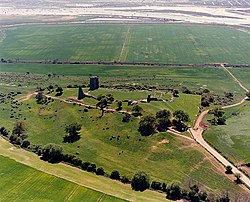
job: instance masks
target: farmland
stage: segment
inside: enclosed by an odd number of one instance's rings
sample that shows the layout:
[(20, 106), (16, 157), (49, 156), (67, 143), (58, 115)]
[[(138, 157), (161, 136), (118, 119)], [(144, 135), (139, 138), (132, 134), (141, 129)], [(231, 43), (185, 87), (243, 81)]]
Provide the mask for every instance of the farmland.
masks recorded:
[(207, 130), (204, 134), (205, 139), (231, 161), (238, 165), (250, 162), (249, 150), (250, 144), (250, 140), (249, 125), (245, 123), (247, 123), (249, 119), (250, 113), (250, 104), (248, 100), (246, 103), (234, 108), (226, 110), (227, 124), (222, 126), (214, 126), (210, 128), (212, 129)]
[(66, 200), (69, 201), (82, 200), (99, 201), (108, 202), (115, 201), (119, 202), (124, 200), (104, 194), (103, 193), (86, 188), (73, 183), (36, 170), (25, 165), (21, 164), (0, 155), (1, 168), (0, 166), (1, 179), (0, 188), (1, 201), (38, 201), (62, 201)]
[[(75, 65), (30, 64), (6, 64), (0, 63), (0, 72), (18, 73), (23, 74), (27, 72), (38, 75), (53, 73), (61, 76), (59, 79), (51, 79), (51, 82), (66, 86), (69, 84), (75, 84), (79, 85), (88, 82), (88, 77), (90, 74), (94, 75), (98, 75), (103, 83), (113, 85), (128, 83), (135, 84), (144, 84), (158, 86), (168, 86), (171, 88), (180, 88), (184, 86), (194, 90), (206, 88), (216, 93), (222, 94), (230, 91), (235, 93), (236, 97), (243, 96), (244, 92), (231, 78), (223, 69), (208, 67), (147, 67), (125, 66), (109, 66)], [(2, 82), (5, 83), (17, 85), (18, 75), (10, 74), (8, 76), (2, 77)], [(40, 79), (36, 81), (31, 76), (30, 79), (31, 85), (39, 85), (49, 82), (45, 79), (39, 83)], [(27, 74), (24, 78), (28, 79)], [(242, 71), (240, 68), (238, 72)]]
[(97, 61), (107, 61), (150, 62), (181, 63), (250, 63), (248, 51), (250, 47), (249, 41), (250, 35), (232, 28), (224, 27), (217, 27), (197, 25), (187, 25), (183, 26), (177, 25), (143, 25), (139, 26), (133, 25), (111, 25), (61, 26), (49, 25), (47, 26), (35, 26), (19, 27), (12, 29), (2, 30), (1, 39), (0, 57), (7, 59), (46, 60), (53, 60), (57, 59), (67, 61), (78, 61), (82, 60)]
[[(89, 201), (118, 201), (122, 198), (139, 201), (145, 200), (160, 201), (166, 195), (147, 190), (143, 193), (137, 193), (131, 190), (129, 185), (125, 185), (107, 178), (113, 170), (118, 170), (121, 175), (131, 179), (136, 171), (142, 170), (149, 174), (151, 179), (169, 184), (176, 179), (186, 188), (190, 181), (198, 183), (202, 190), (218, 193), (228, 189), (232, 194), (245, 192), (233, 180), (233, 176), (225, 176), (224, 169), (209, 153), (192, 139), (187, 131), (181, 134), (173, 132), (172, 128), (179, 129), (174, 123), (178, 118), (171, 116), (169, 120), (172, 124), (170, 130), (160, 130), (156, 112), (166, 109), (173, 113), (177, 110), (183, 110), (189, 114), (190, 120), (183, 121), (188, 127), (192, 127), (200, 112), (208, 107), (201, 104), (202, 99), (212, 99), (210, 107), (233, 104), (245, 97), (244, 91), (220, 65), (208, 65), (204, 63), (226, 63), (245, 64), (249, 63), (250, 35), (231, 27), (188, 24), (184, 25), (172, 24), (164, 25), (154, 24), (108, 24), (104, 25), (100, 24), (72, 25), (39, 25), (1, 28), (0, 37), (0, 58), (4, 58), (0, 64), (0, 127), (4, 126), (9, 132), (6, 138), (10, 138), (16, 121), (21, 121), (25, 127), (23, 137), (32, 144), (27, 150), (39, 153), (45, 145), (52, 143), (62, 147), (64, 155), (70, 154), (82, 162), (77, 169), (61, 163), (56, 165), (41, 161), (36, 155), (14, 147), (6, 146), (4, 141), (0, 142), (0, 155), (9, 156), (14, 159), (44, 172), (37, 171), (1, 156), (0, 158), (4, 166), (0, 168), (0, 173), (6, 173), (2, 191), (5, 198), (12, 197), (14, 201), (19, 196), (32, 200), (38, 198), (42, 200), (54, 199), (57, 194), (52, 191), (49, 196), (43, 194), (54, 187), (63, 192), (58, 200), (79, 200), (89, 197)], [(227, 125), (212, 127), (204, 133), (206, 140), (234, 163), (245, 163), (249, 162), (249, 129), (245, 124), (249, 117), (250, 105), (249, 103), (226, 111)], [(69, 143), (64, 141), (66, 126), (74, 123), (80, 124), (80, 139)], [(140, 122), (149, 114), (154, 120), (154, 132), (148, 136), (144, 136), (139, 130)], [(105, 169), (106, 177), (94, 175), (93, 171), (87, 172), (80, 169), (84, 162), (89, 162)], [(6, 63), (5, 59), (20, 60), (31, 60), (54, 61), (59, 64), (34, 64)], [(95, 65), (60, 64), (60, 61), (110, 61), (115, 63), (108, 65), (95, 63)], [(243, 82), (248, 83), (249, 69), (234, 68), (231, 72)], [(172, 66), (120, 65), (114, 61), (125, 62), (174, 63)], [(92, 74), (100, 78), (100, 88), (94, 91), (89, 91), (89, 78)], [(82, 86), (85, 92), (101, 99), (87, 98), (76, 101), (78, 86)], [(44, 173), (55, 173), (57, 168), (61, 176), (84, 186), (100, 190), (100, 192), (89, 189)], [(97, 107), (97, 103), (103, 99), (100, 95), (106, 95), (105, 100), (110, 94), (114, 97), (114, 101), (108, 101), (106, 108)], [(14, 188), (7, 192), (9, 179), (15, 175)], [(133, 113), (133, 108), (136, 104), (142, 108), (140, 116)], [(204, 66), (195, 65), (193, 67), (177, 66), (182, 63), (204, 64)], [(35, 91), (46, 101), (39, 103)], [(144, 101), (149, 94), (155, 99), (151, 101)], [(39, 187), (34, 191), (28, 188), (30, 184)], [(58, 95), (57, 87), (63, 88), (63, 93)], [(118, 101), (122, 101), (122, 109), (117, 108)], [(48, 183), (49, 187), (43, 187), (38, 183)], [(34, 162), (28, 162), (33, 154)], [(129, 121), (124, 121), (125, 116), (129, 116)], [(173, 95), (175, 90), (179, 91), (177, 96)], [(24, 170), (17, 174), (17, 170)], [(114, 195), (118, 198), (107, 195)]]

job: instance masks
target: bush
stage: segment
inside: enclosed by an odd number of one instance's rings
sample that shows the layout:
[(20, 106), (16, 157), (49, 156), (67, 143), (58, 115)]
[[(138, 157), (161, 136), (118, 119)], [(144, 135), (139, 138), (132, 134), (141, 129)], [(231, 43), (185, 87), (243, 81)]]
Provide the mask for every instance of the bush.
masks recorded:
[(42, 155), (44, 160), (47, 160), (51, 162), (59, 162), (61, 161), (63, 156), (62, 151), (62, 147), (58, 145), (54, 144), (50, 144), (52, 143), (48, 144), (44, 147), (42, 151)]
[(120, 180), (120, 173), (116, 170), (112, 171), (112, 172), (110, 176), (110, 178), (116, 180)]
[(0, 134), (7, 137), (8, 135), (8, 131), (5, 127), (1, 127), (0, 130)]
[(105, 173), (104, 169), (101, 167), (99, 167), (96, 171), (96, 175), (102, 175), (102, 177)]
[(87, 169), (90, 164), (89, 162), (84, 162), (84, 164), (83, 162), (81, 166), (82, 170), (87, 170)]
[(130, 182), (129, 178), (125, 176), (124, 175), (121, 179), (121, 182), (125, 184), (129, 184)]
[(178, 182), (174, 182), (167, 188), (166, 192), (167, 194), (166, 198), (173, 200), (177, 200), (181, 199), (181, 194), (182, 188), (181, 190), (180, 183)]
[(96, 165), (94, 164), (90, 164), (89, 166), (88, 164), (87, 171), (90, 172), (96, 172)]
[(153, 181), (152, 180), (151, 187), (152, 189), (157, 190), (162, 190), (162, 183), (161, 182)]
[(21, 146), (23, 148), (27, 148), (30, 144), (30, 142), (26, 140), (24, 141), (23, 142)]
[(139, 123), (139, 129), (138, 129), (140, 133), (144, 136), (148, 136), (154, 133), (155, 133), (156, 127), (155, 118), (152, 116), (147, 116), (143, 118)]
[(143, 191), (149, 188), (150, 186), (150, 182), (149, 182), (150, 180), (149, 175), (144, 172), (139, 171), (139, 172), (136, 173), (133, 177), (131, 182), (131, 186), (133, 190), (138, 191)]
[(227, 167), (226, 165), (226, 169), (225, 173), (228, 174), (232, 174), (232, 167), (228, 165)]

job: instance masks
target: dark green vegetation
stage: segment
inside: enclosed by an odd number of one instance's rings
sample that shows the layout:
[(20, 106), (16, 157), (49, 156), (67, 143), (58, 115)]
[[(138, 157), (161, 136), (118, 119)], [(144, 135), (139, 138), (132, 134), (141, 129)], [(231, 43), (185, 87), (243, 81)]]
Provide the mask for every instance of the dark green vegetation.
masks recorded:
[[(250, 162), (249, 148), (250, 148), (250, 129), (248, 124), (250, 115), (250, 104), (248, 100), (245, 103), (237, 107), (225, 110), (226, 121), (226, 125), (218, 126), (213, 126), (208, 130), (204, 134), (205, 139), (217, 149), (225, 156), (231, 161), (237, 164), (242, 164)], [(206, 119), (210, 119), (209, 115)]]
[(83, 60), (106, 61), (125, 61), (179, 63), (223, 63), (250, 63), (249, 56), (250, 43), (245, 43), (250, 40), (250, 35), (232, 28), (195, 25), (179, 26), (181, 25), (143, 25), (139, 26), (135, 25), (105, 25), (67, 26), (51, 25), (45, 26), (19, 27), (4, 31), (1, 35), (1, 41), (0, 57), (8, 59), (54, 60), (56, 59), (76, 61)]
[(0, 170), (1, 176), (0, 189), (1, 201), (54, 201), (94, 201), (112, 202), (115, 201), (124, 201), (124, 200), (98, 192), (73, 183), (54, 176), (38, 171), (32, 168), (5, 157), (0, 156), (0, 164), (1, 162)]

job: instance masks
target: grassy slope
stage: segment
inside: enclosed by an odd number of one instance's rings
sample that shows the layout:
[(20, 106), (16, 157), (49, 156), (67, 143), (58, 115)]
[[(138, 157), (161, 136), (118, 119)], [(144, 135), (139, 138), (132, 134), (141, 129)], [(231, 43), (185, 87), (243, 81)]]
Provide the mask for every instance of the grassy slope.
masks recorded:
[(142, 193), (131, 190), (130, 186), (126, 185), (120, 183), (101, 176), (97, 176), (91, 173), (85, 172), (79, 169), (73, 168), (64, 164), (51, 164), (44, 161), (40, 160), (38, 156), (33, 153), (14, 147), (9, 143), (1, 138), (0, 139), (0, 154), (15, 160), (20, 163), (24, 164), (41, 171), (67, 180), (82, 186), (88, 187), (91, 189), (95, 189), (104, 193), (108, 194), (113, 195), (119, 198), (124, 198), (129, 200), (144, 201), (148, 202), (159, 201), (166, 201), (165, 196), (159, 193), (150, 191), (148, 190)]
[[(188, 25), (184, 26), (178, 25), (144, 25), (130, 25), (130, 30), (124, 52), (127, 53), (123, 57), (127, 61), (167, 62), (172, 63), (211, 63), (216, 62), (239, 63), (249, 63), (249, 59), (248, 52), (250, 48), (250, 44), (246, 43), (250, 38), (249, 34), (230, 28), (195, 25)], [(109, 61), (118, 60), (121, 52), (128, 26), (126, 25), (93, 25), (73, 26), (51, 25), (44, 26), (20, 27), (6, 31), (6, 37), (0, 45), (1, 58), (16, 59), (37, 59), (44, 60), (48, 59), (73, 60), (100, 60)]]
[[(189, 176), (199, 180), (214, 190), (222, 190), (227, 189), (236, 190), (236, 187), (222, 175), (213, 170), (212, 165), (206, 160), (209, 166), (205, 168), (214, 173), (208, 178), (204, 172), (197, 173), (199, 169), (193, 169), (194, 166), (203, 160), (204, 156), (196, 146), (185, 149), (180, 149), (190, 144), (179, 139), (167, 133), (162, 133), (149, 137), (142, 137), (137, 130), (139, 121), (135, 120), (129, 123), (121, 123), (122, 115), (116, 114), (105, 114), (103, 118), (99, 119), (100, 111), (96, 110), (92, 110), (88, 112), (78, 111), (84, 108), (63, 103), (55, 102), (44, 109), (39, 109), (33, 99), (23, 103), (20, 107), (22, 115), (18, 119), (27, 118), (25, 122), (28, 129), (26, 133), (30, 136), (28, 138), (32, 143), (44, 145), (50, 142), (63, 145), (65, 152), (74, 154), (79, 151), (79, 157), (83, 160), (95, 163), (99, 166), (103, 166), (106, 171), (110, 173), (113, 169), (118, 169), (122, 175), (128, 175), (130, 178), (136, 170), (143, 170), (150, 174), (153, 179), (169, 182), (176, 180), (185, 181), (187, 176)], [(82, 137), (78, 142), (71, 144), (61, 143), (65, 134), (64, 128), (65, 124), (76, 121), (82, 124)], [(10, 129), (12, 128), (14, 120), (9, 119), (10, 111), (6, 110), (4, 114), (0, 119), (1, 123)], [(224, 184), (220, 186), (217, 181), (218, 179), (227, 181), (227, 188)], [(160, 141), (165, 138), (169, 140), (169, 144), (159, 144)], [(120, 134), (120, 139), (114, 138), (110, 140), (111, 135), (116, 137)], [(152, 150), (152, 146), (156, 146), (157, 150)], [(29, 111), (27, 103), (31, 108)]]
[[(250, 146), (250, 129), (248, 124), (250, 115), (250, 104), (247, 100), (247, 102), (240, 106), (229, 109), (226, 110), (227, 122), (226, 120), (227, 125), (221, 126), (213, 126), (207, 130), (204, 134), (204, 138), (230, 160), (235, 163), (246, 163), (250, 162), (250, 154), (249, 150)], [(231, 114), (234, 112), (237, 113), (237, 116)]]
[[(232, 79), (225, 71), (219, 68), (197, 67), (130, 67), (108, 66), (62, 65), (22, 64), (0, 64), (0, 72), (13, 72), (24, 73), (28, 72), (36, 74), (44, 74), (53, 73), (62, 75), (81, 76), (87, 77), (91, 74), (100, 76), (101, 84), (107, 80), (115, 84), (120, 84), (125, 79), (130, 79), (127, 83), (146, 83), (155, 85), (157, 84), (179, 86), (183, 85), (188, 87), (192, 89), (203, 88), (207, 88), (218, 93), (222, 93), (230, 91), (238, 95), (242, 96), (243, 91)], [(140, 80), (140, 78), (148, 78), (148, 80)], [(152, 79), (154, 74), (157, 80)], [(82, 82), (78, 81), (78, 85)]]
[(115, 201), (119, 202), (124, 200), (111, 196), (102, 193), (97, 191), (92, 190), (68, 181), (45, 173), (37, 170), (25, 165), (19, 163), (6, 157), (0, 156), (0, 161), (1, 165), (0, 170), (1, 176), (0, 189), (1, 201), (63, 201), (67, 200), (68, 201), (96, 201), (111, 202)]

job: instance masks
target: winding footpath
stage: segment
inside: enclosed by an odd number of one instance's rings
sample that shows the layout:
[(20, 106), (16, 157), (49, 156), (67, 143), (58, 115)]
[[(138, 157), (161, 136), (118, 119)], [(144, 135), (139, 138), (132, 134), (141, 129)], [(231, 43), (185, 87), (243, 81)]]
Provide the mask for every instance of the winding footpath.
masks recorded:
[[(205, 116), (209, 111), (210, 110), (204, 110), (199, 116), (196, 121), (194, 128), (190, 128), (189, 131), (192, 135), (195, 141), (201, 145), (204, 148), (216, 159), (223, 165), (226, 167), (226, 166), (230, 166), (232, 167), (232, 171), (235, 175), (235, 173), (240, 173), (241, 177), (241, 181), (250, 189), (250, 179), (242, 172), (225, 158), (217, 151), (204, 140), (202, 134), (203, 133), (205, 129), (202, 126), (203, 119)], [(247, 92), (250, 91), (245, 87), (244, 87), (240, 81), (222, 64), (221, 67), (230, 74), (236, 83)], [(238, 103), (232, 105), (221, 107), (224, 109), (230, 108), (233, 107), (240, 105), (244, 102), (245, 102), (246, 98), (243, 99), (243, 100)]]

